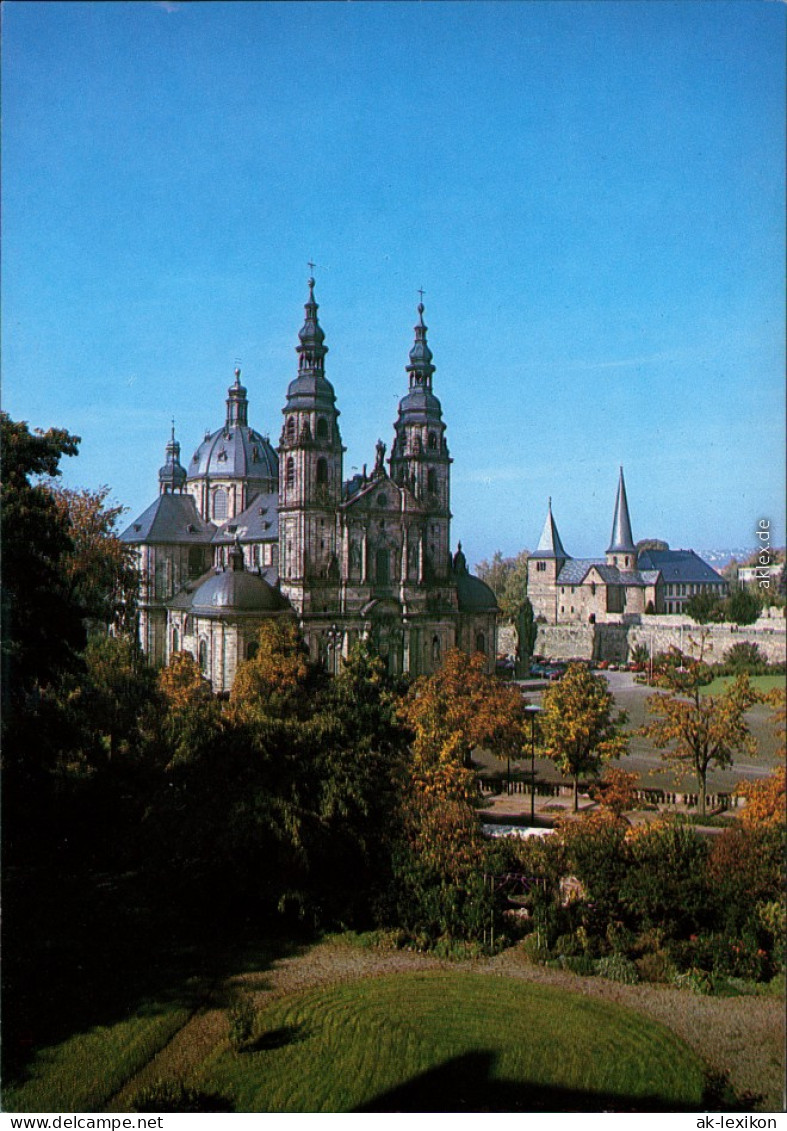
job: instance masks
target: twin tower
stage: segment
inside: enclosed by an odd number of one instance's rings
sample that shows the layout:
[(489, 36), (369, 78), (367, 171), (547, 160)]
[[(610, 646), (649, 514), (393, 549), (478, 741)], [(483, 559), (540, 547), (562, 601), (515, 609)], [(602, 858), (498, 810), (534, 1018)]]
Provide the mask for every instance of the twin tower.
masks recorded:
[[(450, 459), (440, 401), (433, 393), (434, 364), (420, 302), (414, 340), (406, 367), (409, 387), (399, 406), (390, 458), (379, 440), (372, 469), (345, 480), (336, 394), (325, 372), (327, 348), (310, 277), (303, 325), (297, 337), (297, 373), (287, 389), (279, 447), (249, 425), (247, 392), (237, 371), (227, 397), (224, 427), (205, 434), (186, 470), (179, 464), (180, 447), (172, 436), (159, 476), (160, 498), (124, 533), (124, 539), (137, 545), (144, 580), (141, 610), (143, 624), (159, 623), (148, 650), (158, 663), (180, 648), (199, 656), (217, 691), (231, 686), (235, 664), (253, 647), (260, 621), (269, 615), (295, 615), (313, 658), (335, 670), (356, 639), (365, 638), (386, 658), (391, 671), (418, 675), (434, 671), (448, 647), (483, 653), (491, 670), (495, 659), (497, 606), (490, 588), (469, 574), (461, 548), (452, 558), (450, 544)], [(259, 579), (253, 582), (233, 576), (244, 571)], [(234, 575), (224, 583), (214, 581), (221, 571)]]

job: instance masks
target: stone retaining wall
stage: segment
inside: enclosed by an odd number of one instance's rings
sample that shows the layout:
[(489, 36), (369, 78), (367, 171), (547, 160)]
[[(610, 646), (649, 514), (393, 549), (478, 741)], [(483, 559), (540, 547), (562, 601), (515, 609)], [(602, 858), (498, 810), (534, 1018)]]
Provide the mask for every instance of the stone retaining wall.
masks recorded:
[(685, 653), (698, 655), (703, 637), (706, 660), (711, 663), (722, 662), (726, 654), (735, 643), (755, 643), (770, 663), (784, 662), (787, 658), (787, 638), (784, 619), (763, 618), (751, 626), (721, 625), (699, 626), (688, 618), (677, 616), (644, 617), (641, 623), (611, 624), (539, 625), (536, 643), (536, 654), (558, 660), (581, 659), (622, 663), (631, 658), (634, 649), (640, 644), (655, 654), (682, 647)]

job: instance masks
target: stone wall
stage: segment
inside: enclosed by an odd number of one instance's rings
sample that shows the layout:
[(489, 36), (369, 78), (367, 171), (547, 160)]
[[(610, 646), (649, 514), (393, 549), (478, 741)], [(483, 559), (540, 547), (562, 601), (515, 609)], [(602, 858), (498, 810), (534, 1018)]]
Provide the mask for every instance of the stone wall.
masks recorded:
[[(682, 647), (686, 654), (698, 655), (704, 634), (705, 659), (710, 663), (722, 662), (725, 655), (734, 644), (744, 642), (756, 644), (770, 663), (784, 662), (787, 657), (786, 623), (783, 618), (763, 617), (752, 626), (718, 625), (699, 626), (686, 616), (666, 616), (642, 617), (642, 623), (581, 625), (539, 625), (535, 651), (539, 655), (558, 660), (579, 659), (624, 663), (639, 644), (655, 654)], [(500, 638), (515, 652), (515, 637), (510, 637), (501, 629)]]

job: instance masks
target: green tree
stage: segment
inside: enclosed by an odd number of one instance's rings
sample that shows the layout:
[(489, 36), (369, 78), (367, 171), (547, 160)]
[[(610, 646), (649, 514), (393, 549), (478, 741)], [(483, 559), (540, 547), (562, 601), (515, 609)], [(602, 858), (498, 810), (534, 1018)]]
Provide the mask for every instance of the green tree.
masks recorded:
[(758, 596), (743, 588), (738, 588), (723, 602), (725, 619), (729, 622), (739, 625), (746, 625), (754, 623), (757, 619), (762, 609), (762, 603)]
[(527, 590), (527, 565), (530, 551), (522, 550), (514, 557), (504, 558), (500, 551), (495, 552), (491, 561), (485, 560), (477, 564), (475, 568), (478, 575), (494, 592), (501, 610), (501, 615), (505, 621), (515, 623), (526, 598)]
[(517, 678), (522, 678), (528, 673), (530, 660), (534, 653), (538, 630), (532, 605), (529, 598), (525, 597), (519, 612), (517, 623)]
[(724, 605), (721, 599), (708, 592), (703, 592), (694, 595), (687, 600), (684, 607), (686, 614), (699, 624), (704, 624), (712, 622), (718, 623), (724, 620)]
[(79, 604), (72, 599), (65, 577), (66, 561), (73, 548), (72, 534), (68, 520), (58, 508), (51, 490), (40, 478), (58, 476), (61, 457), (76, 455), (80, 439), (61, 429), (31, 432), (26, 422), (16, 423), (4, 413), (0, 414), (1, 439), (0, 462), (2, 473), (2, 646), (3, 726), (9, 725), (31, 693), (52, 683), (62, 671), (72, 668), (86, 639)]
[(552, 759), (563, 774), (572, 778), (574, 785), (573, 809), (578, 812), (579, 779), (583, 776), (597, 775), (603, 762), (627, 754), (628, 740), (620, 731), (627, 718), (624, 712), (613, 713), (614, 700), (603, 677), (594, 674), (583, 665), (569, 665), (564, 677), (544, 693), (539, 721), (541, 740), (546, 755)]
[(99, 740), (97, 748), (101, 750), (101, 758), (113, 761), (121, 746), (128, 748), (135, 743), (138, 719), (154, 694), (155, 674), (142, 657), (136, 642), (127, 637), (96, 636), (90, 639), (84, 653), (86, 669), (85, 679), (80, 688), (81, 707), (87, 726)]

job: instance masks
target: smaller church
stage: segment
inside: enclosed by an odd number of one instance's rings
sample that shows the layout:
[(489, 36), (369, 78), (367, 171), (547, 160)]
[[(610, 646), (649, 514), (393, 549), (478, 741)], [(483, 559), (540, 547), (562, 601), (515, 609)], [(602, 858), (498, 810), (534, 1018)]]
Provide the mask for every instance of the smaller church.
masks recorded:
[(727, 589), (724, 579), (692, 550), (644, 549), (639, 553), (633, 538), (624, 475), (621, 466), (616, 497), (610, 542), (604, 558), (580, 559), (572, 557), (563, 546), (552, 511), (551, 498), (545, 523), (537, 548), (528, 560), (528, 593), (536, 618), (547, 625), (569, 624), (636, 623), (643, 615), (678, 614), (691, 597), (703, 592), (723, 597)]

